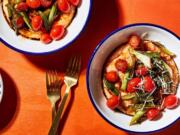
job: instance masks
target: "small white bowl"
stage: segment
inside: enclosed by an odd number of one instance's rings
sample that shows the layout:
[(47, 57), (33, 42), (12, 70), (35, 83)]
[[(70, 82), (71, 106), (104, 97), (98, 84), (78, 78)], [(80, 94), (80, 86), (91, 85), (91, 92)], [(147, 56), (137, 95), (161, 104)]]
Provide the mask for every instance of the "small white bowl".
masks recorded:
[(54, 41), (51, 43), (47, 45), (45, 45), (40, 41), (32, 40), (25, 38), (21, 36), (17, 36), (14, 31), (9, 26), (3, 15), (2, 8), (1, 4), (0, 7), (0, 41), (2, 42), (10, 48), (22, 53), (31, 54), (46, 54), (51, 53), (56, 51), (61, 50), (71, 44), (79, 35), (85, 27), (86, 24), (89, 17), (91, 7), (92, 3), (92, 0), (82, 0), (81, 4), (78, 8), (77, 13), (72, 22), (67, 29), (68, 32), (64, 38), (58, 41)]
[(1, 103), (3, 95), (3, 82), (1, 74), (0, 75), (0, 103)]
[[(88, 93), (91, 101), (96, 110), (101, 116), (103, 118), (109, 123), (118, 128), (129, 132), (140, 133), (151, 133), (157, 131), (159, 131), (169, 126), (179, 119), (180, 119), (180, 106), (176, 108), (171, 110), (165, 109), (165, 112), (163, 112), (163, 117), (156, 121), (150, 121), (146, 120), (146, 121), (140, 124), (129, 126), (128, 124), (131, 118), (131, 116), (126, 115), (122, 113), (116, 112), (113, 111), (106, 106), (106, 100), (102, 90), (101, 80), (102, 78), (102, 69), (105, 62), (110, 53), (123, 42), (126, 41), (128, 36), (133, 33), (141, 34), (145, 32), (148, 32), (149, 37), (148, 38), (152, 40), (159, 41), (178, 56), (174, 59), (178, 67), (180, 67), (180, 41), (179, 37), (169, 30), (160, 26), (158, 26), (153, 24), (139, 23), (141, 24), (136, 24), (128, 25), (122, 28), (116, 30), (111, 33), (103, 39), (100, 43), (95, 49), (90, 59), (87, 71), (87, 83)], [(180, 97), (180, 87), (179, 87), (177, 92), (177, 96)]]

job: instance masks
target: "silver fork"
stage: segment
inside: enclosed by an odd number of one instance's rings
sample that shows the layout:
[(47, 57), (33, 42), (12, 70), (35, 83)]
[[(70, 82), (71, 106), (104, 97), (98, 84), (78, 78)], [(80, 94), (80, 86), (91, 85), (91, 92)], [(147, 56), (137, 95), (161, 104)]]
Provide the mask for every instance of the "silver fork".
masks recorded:
[(68, 66), (65, 74), (64, 81), (66, 85), (66, 88), (65, 93), (59, 107), (56, 115), (49, 131), (48, 135), (55, 135), (58, 127), (59, 126), (59, 122), (61, 117), (61, 115), (63, 111), (66, 100), (72, 87), (76, 85), (78, 81), (81, 65), (81, 57), (76, 56), (72, 58), (71, 58), (68, 64)]
[(48, 98), (51, 103), (52, 109), (52, 119), (53, 121), (55, 114), (56, 116), (56, 106), (55, 108), (56, 103), (60, 98), (60, 93), (59, 91), (63, 83), (63, 80), (59, 78), (57, 73), (54, 69), (54, 71), (47, 71), (46, 74), (46, 80), (47, 96)]

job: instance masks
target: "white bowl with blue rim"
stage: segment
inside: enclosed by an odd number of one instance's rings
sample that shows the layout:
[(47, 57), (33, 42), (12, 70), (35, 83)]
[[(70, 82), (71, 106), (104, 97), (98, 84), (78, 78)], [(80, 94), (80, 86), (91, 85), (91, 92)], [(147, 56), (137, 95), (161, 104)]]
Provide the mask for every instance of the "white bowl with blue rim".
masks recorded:
[(0, 4), (0, 41), (2, 42), (10, 48), (22, 53), (29, 54), (46, 54), (54, 52), (63, 49), (72, 43), (80, 34), (83, 30), (84, 29), (89, 17), (90, 13), (91, 6), (92, 4), (92, 0), (82, 0), (77, 12), (76, 15), (71, 23), (68, 27), (67, 30), (68, 32), (64, 38), (58, 41), (54, 41), (47, 45), (45, 45), (40, 41), (33, 40), (25, 38), (24, 38), (21, 36), (17, 36), (15, 33), (9, 26), (3, 15), (2, 7)]
[[(152, 40), (159, 41), (163, 44), (170, 50), (176, 54), (178, 56), (174, 59), (178, 67), (180, 67), (180, 40), (178, 36), (169, 30), (160, 26), (152, 24), (142, 23), (138, 23), (140, 24), (133, 24), (125, 26), (114, 31), (105, 37), (99, 44), (95, 49), (91, 57), (88, 65), (87, 74), (87, 83), (88, 93), (91, 101), (94, 107), (99, 114), (104, 119), (109, 123), (114, 126), (118, 128), (129, 132), (140, 133), (150, 133), (160, 131), (168, 127), (174, 123), (178, 120), (180, 120), (180, 105), (176, 108), (171, 110), (165, 109), (165, 112), (163, 112), (163, 116), (158, 120), (154, 121), (149, 121), (147, 120), (140, 124), (135, 125), (131, 126), (128, 124), (132, 117), (124, 114), (123, 113), (115, 112), (110, 109), (106, 106), (106, 99), (103, 93), (102, 88), (102, 82), (101, 84), (103, 66), (110, 53), (122, 43), (126, 41), (127, 41), (128, 36), (133, 33), (136, 33), (140, 35), (146, 32), (148, 32), (148, 39)], [(177, 91), (177, 97), (179, 97), (180, 99), (180, 86)]]
[(3, 95), (3, 83), (1, 73), (0, 75), (0, 103), (1, 103)]

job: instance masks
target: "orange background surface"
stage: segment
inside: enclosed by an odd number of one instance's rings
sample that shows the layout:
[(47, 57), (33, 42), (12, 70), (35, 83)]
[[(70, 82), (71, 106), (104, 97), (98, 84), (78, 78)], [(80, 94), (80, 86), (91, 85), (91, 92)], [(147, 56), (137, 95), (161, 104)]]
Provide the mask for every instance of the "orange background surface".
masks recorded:
[[(45, 71), (51, 69), (57, 69), (62, 74), (64, 71), (68, 60), (71, 54), (78, 53), (82, 54), (83, 65), (78, 87), (72, 90), (71, 96), (69, 97), (65, 112), (61, 121), (61, 127), (59, 133), (63, 135), (133, 135), (131, 134), (115, 128), (102, 119), (93, 107), (87, 94), (86, 81), (86, 70), (88, 61), (92, 52), (99, 42), (110, 32), (115, 29), (131, 23), (144, 22), (158, 24), (167, 28), (180, 35), (180, 0), (94, 0), (93, 2), (91, 15), (85, 31), (81, 35), (72, 45), (62, 51), (46, 56), (34, 56), (24, 55), (9, 49), (0, 42), (0, 71), (3, 77), (5, 87), (3, 100), (0, 106), (0, 134), (7, 135), (45, 135), (47, 134), (51, 124), (51, 105), (46, 96), (45, 77)], [(177, 135), (180, 131), (180, 120), (172, 126), (156, 134), (157, 135)]]

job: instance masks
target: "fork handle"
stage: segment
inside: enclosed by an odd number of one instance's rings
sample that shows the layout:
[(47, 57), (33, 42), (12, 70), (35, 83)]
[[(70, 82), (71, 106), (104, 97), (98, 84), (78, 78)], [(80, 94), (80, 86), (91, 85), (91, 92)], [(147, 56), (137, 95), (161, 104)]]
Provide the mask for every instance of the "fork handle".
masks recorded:
[(56, 114), (56, 106), (55, 102), (52, 106), (52, 121), (53, 121)]
[(67, 87), (65, 93), (65, 95), (64, 95), (59, 107), (57, 111), (57, 113), (53, 121), (50, 129), (48, 135), (55, 135), (58, 127), (59, 125), (60, 118), (62, 114), (65, 104), (66, 101), (69, 94), (70, 88), (71, 87)]

